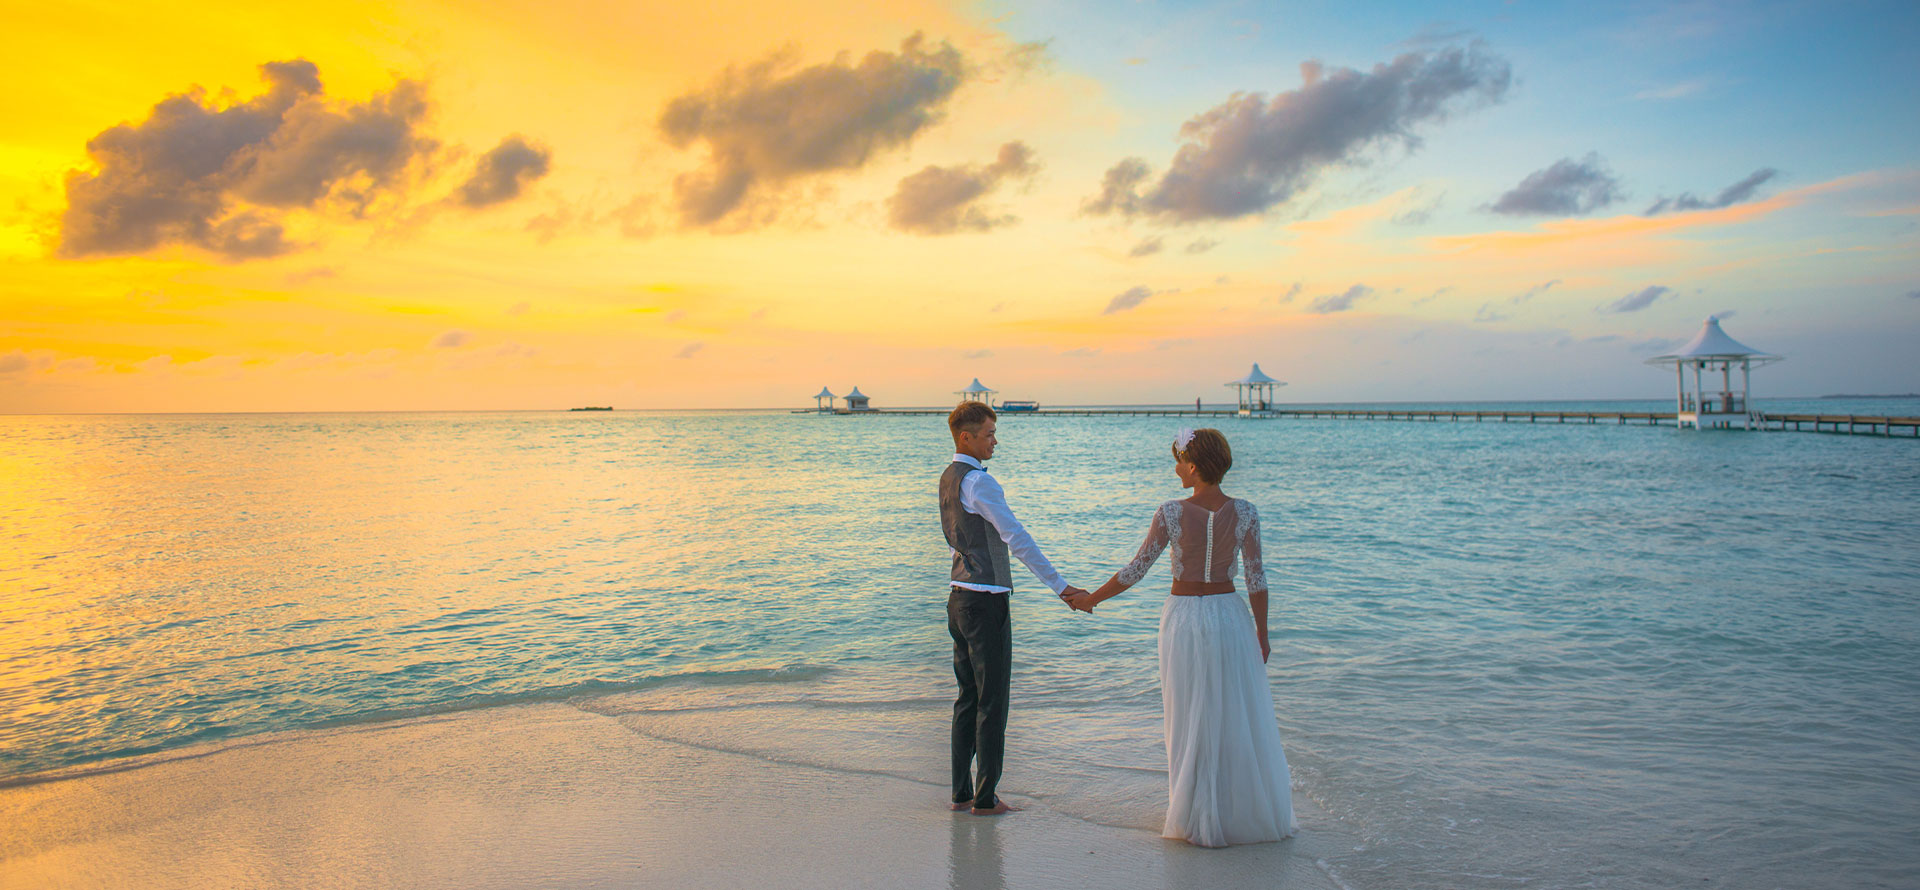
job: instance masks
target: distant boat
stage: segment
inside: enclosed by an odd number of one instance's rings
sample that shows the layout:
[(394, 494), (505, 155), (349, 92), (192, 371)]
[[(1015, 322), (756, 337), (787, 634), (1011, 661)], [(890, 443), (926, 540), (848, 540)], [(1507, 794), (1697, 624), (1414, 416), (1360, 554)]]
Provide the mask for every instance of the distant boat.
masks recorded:
[(1005, 412), (1037, 412), (1041, 406), (1037, 401), (1025, 400), (1007, 400), (1000, 403), (999, 410)]
[(571, 411), (610, 411), (614, 409), (610, 406), (588, 406), (586, 407), (577, 407), (569, 409)]

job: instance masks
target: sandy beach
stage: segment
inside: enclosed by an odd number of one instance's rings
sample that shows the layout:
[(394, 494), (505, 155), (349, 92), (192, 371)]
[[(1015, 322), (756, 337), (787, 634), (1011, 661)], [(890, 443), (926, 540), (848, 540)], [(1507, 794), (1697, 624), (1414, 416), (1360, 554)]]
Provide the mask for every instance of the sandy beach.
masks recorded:
[[(0, 888), (413, 887), (782, 887), (799, 888), (1250, 887), (1325, 890), (1339, 886), (1314, 864), (1312, 825), (1286, 843), (1203, 851), (1135, 828), (1100, 825), (1052, 810), (1040, 799), (1013, 797), (1026, 811), (1000, 819), (948, 813), (937, 780), (944, 751), (900, 753), (934, 766), (923, 783), (880, 772), (836, 770), (664, 738), (639, 728), (645, 718), (605, 714), (565, 702), (528, 704), (268, 736), (112, 763), (0, 790)], [(765, 715), (739, 714), (702, 720), (705, 735), (728, 738), (727, 722), (766, 720)]]

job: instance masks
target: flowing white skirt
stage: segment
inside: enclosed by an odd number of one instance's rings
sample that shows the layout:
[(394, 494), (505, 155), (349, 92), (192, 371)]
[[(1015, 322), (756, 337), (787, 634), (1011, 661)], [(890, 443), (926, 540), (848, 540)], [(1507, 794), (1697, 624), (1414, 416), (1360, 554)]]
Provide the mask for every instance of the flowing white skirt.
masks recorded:
[(1168, 596), (1163, 611), (1158, 639), (1169, 776), (1169, 802), (1162, 835), (1209, 847), (1280, 840), (1297, 831), (1290, 796), (1290, 777), (1278, 729), (1274, 706), (1250, 608), (1239, 593), (1202, 596)]

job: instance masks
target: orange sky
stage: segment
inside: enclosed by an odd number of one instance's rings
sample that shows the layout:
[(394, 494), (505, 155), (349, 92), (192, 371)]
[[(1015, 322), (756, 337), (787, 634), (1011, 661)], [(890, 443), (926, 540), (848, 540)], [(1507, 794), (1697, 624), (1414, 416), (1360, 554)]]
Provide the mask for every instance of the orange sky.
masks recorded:
[[(1419, 144), (1385, 141), (1305, 173), (1299, 193), (1258, 213), (1198, 220), (1094, 215), (1085, 208), (1111, 165), (1133, 155), (1162, 170), (1184, 142), (1181, 123), (1230, 98), (1216, 84), (1242, 74), (1168, 60), (1152, 91), (1111, 72), (1163, 62), (1046, 39), (1015, 12), (907, 0), (861, 4), (488, 4), (329, 2), (310, 7), (9, 4), (4, 64), (24, 88), (0, 96), (0, 387), (0, 412), (786, 406), (858, 384), (882, 405), (938, 404), (976, 375), (1009, 396), (1070, 403), (1223, 399), (1220, 384), (1258, 360), (1300, 399), (1658, 396), (1665, 382), (1625, 346), (1688, 336), (1708, 312), (1738, 310), (1729, 332), (1781, 352), (1786, 330), (1834, 328), (1834, 313), (1804, 315), (1800, 293), (1829, 294), (1845, 323), (1885, 332), (1914, 330), (1916, 173), (1899, 164), (1786, 182), (1730, 206), (1642, 216), (1637, 203), (1561, 218), (1490, 216), (1475, 183), (1507, 188), (1528, 171), (1440, 164), (1486, 136), (1461, 120), (1541, 132), (1540, 164), (1564, 152), (1514, 97), (1423, 122)], [(218, 172), (179, 185), (218, 204), (191, 217), (216, 233), (271, 222), (284, 240), (266, 256), (242, 256), (212, 233), (130, 227), (135, 199), (178, 198), (167, 179), (196, 155), (105, 161), (88, 143), (120, 123), (159, 140), (155, 104), (186, 92), (207, 114), (266, 101), (265, 62), (310, 61), (323, 87)], [(414, 82), (427, 102), (391, 172), (380, 174), (349, 139), (322, 130)], [(953, 231), (913, 228), (899, 213), (908, 178), (929, 169), (980, 188)], [(502, 140), (517, 135), (545, 154), (542, 170), (503, 180), (508, 197), (465, 202)], [(751, 170), (746, 196), (717, 221), (690, 222), (688, 181)], [(704, 97), (711, 105), (703, 134), (677, 145), (662, 116), (677, 97)], [(1304, 89), (1296, 58), (1245, 76), (1244, 90), (1277, 94)], [(330, 172), (315, 198), (287, 199), (275, 166)], [(930, 76), (945, 45), (961, 60), (949, 92), (887, 78)], [(919, 89), (914, 120), (881, 103), (844, 92)], [(1648, 313), (1609, 313), (1604, 307), (1653, 285), (1666, 293)], [(1561, 368), (1542, 388), (1516, 385), (1515, 361)], [(1360, 73), (1405, 51), (1396, 36), (1349, 63)], [(996, 154), (1015, 141), (1031, 151), (1032, 165), (1002, 173)], [(1861, 386), (1920, 386), (1888, 362)], [(111, 185), (111, 200), (84, 197), (71, 176)], [(863, 114), (827, 125), (799, 120), (849, 107)], [(776, 134), (750, 116), (793, 112)], [(165, 137), (203, 152), (181, 129)]]

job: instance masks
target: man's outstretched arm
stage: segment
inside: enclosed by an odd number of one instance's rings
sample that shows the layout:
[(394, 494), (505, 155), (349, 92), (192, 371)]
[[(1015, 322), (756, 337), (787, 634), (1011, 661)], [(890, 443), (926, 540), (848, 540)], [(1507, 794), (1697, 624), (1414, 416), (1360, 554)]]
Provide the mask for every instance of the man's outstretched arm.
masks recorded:
[(963, 506), (986, 519), (993, 525), (1013, 555), (1056, 594), (1066, 591), (1069, 585), (1040, 550), (1037, 544), (1008, 507), (1002, 487), (991, 475), (983, 472), (970, 474), (962, 486)]

